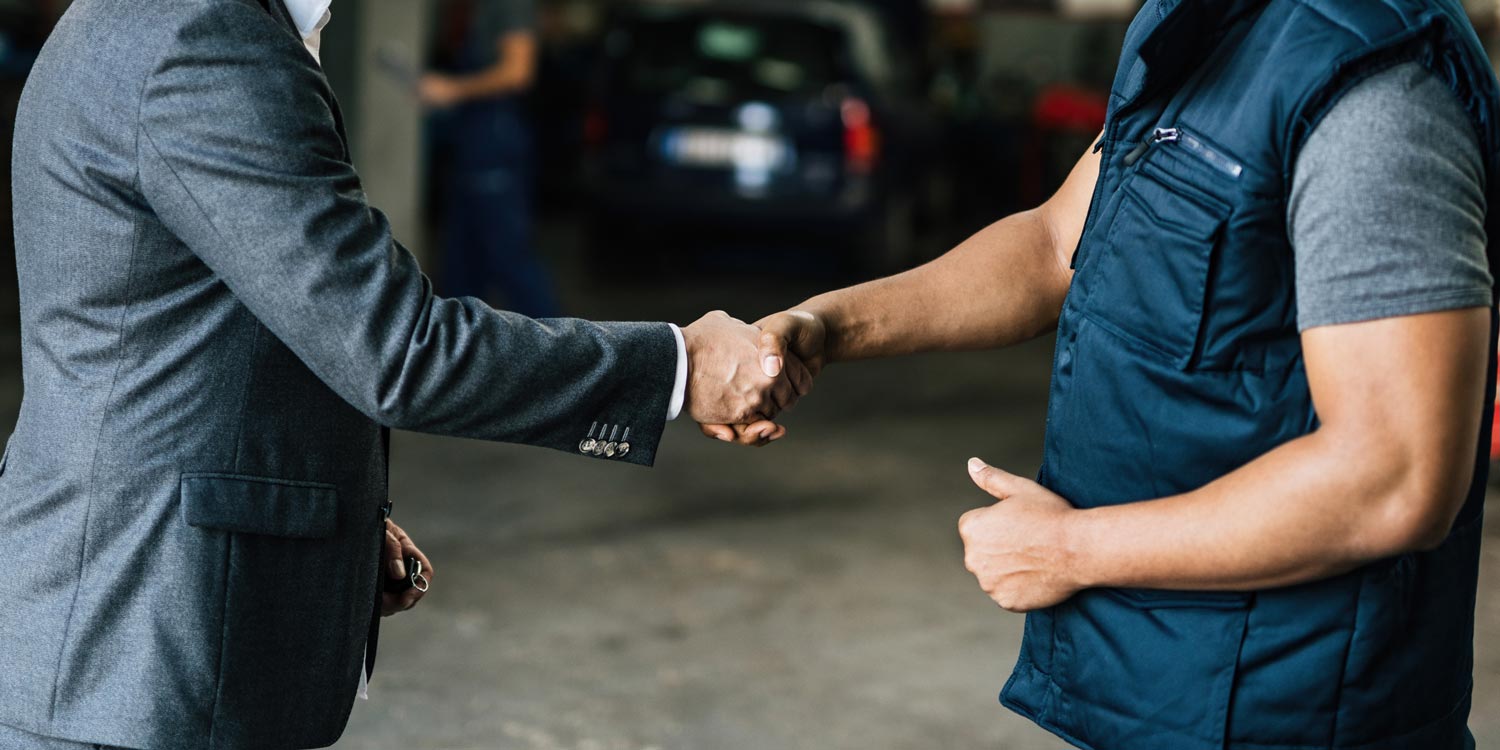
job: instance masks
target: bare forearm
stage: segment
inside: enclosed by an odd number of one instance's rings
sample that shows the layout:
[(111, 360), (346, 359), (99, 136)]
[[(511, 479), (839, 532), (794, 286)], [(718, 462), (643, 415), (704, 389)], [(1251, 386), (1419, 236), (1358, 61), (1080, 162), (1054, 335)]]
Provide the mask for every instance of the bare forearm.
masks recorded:
[(1367, 446), (1335, 445), (1340, 439), (1316, 433), (1289, 443), (1197, 491), (1155, 501), (1087, 510), (1075, 516), (1067, 544), (1081, 583), (1091, 586), (1208, 590), (1249, 590), (1285, 586), (1330, 577), (1382, 558), (1429, 545), (1444, 532), (1411, 522), (1414, 497), (1440, 491), (1421, 471), (1392, 456), (1392, 464), (1381, 465), (1382, 451), (1366, 452)]
[(902, 274), (812, 298), (798, 308), (821, 316), (828, 327), (828, 361), (845, 361), (929, 351), (949, 351), (994, 348), (1031, 339), (1054, 328), (1069, 284), (1068, 268), (1059, 265), (1049, 230), (1037, 211), (1017, 214), (995, 223), (935, 261)]
[(461, 94), (461, 101), (470, 101), (498, 97), (527, 90), (531, 84), (530, 73), (523, 71), (513, 70), (512, 66), (500, 65), (473, 75), (454, 78), (455, 83)]

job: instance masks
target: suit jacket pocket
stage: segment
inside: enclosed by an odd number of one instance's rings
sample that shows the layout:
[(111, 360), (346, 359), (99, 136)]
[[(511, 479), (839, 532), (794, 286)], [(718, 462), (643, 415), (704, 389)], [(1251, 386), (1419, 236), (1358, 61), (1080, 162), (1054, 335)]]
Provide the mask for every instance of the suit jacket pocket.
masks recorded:
[(182, 507), (185, 521), (188, 525), (201, 528), (293, 539), (320, 539), (332, 537), (337, 529), (337, 491), (335, 485), (309, 482), (299, 482), (218, 473), (188, 473), (181, 476)]
[(336, 488), (332, 485), (223, 474), (184, 474), (180, 480), (184, 523), (200, 531), (221, 556), (222, 611), (216, 696), (209, 747), (213, 750), (277, 747), (324, 747), (338, 738), (353, 700), (373, 606), (368, 596), (372, 571), (366, 570), (364, 548), (375, 543), (373, 534), (339, 533)]

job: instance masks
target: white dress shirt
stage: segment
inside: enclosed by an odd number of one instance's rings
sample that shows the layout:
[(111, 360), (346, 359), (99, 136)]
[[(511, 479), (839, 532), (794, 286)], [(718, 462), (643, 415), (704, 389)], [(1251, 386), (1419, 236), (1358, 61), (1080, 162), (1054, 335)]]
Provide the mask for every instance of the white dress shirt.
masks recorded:
[(330, 6), (332, 0), (283, 0), (285, 5), (302, 37), (309, 52), (320, 63), (320, 52), (321, 32), (331, 18)]

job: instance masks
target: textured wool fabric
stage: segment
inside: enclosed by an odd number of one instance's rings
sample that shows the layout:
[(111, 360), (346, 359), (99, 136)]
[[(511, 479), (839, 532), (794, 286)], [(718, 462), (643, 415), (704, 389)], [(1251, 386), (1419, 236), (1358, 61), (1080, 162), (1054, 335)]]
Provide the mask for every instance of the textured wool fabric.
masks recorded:
[(391, 428), (541, 446), (573, 452), (598, 424), (628, 432), (632, 450), (611, 460), (650, 465), (662, 432), (675, 370), (676, 344), (667, 324), (526, 319), (468, 299), (440, 299), (378, 210), (368, 204), (350, 160), (336, 100), (278, 0), (75, 0), (40, 55), (19, 106), (13, 171), (25, 395), (0, 474), (0, 547), (15, 551), (0, 586), (0, 722), (40, 735), (132, 748), (281, 750), (331, 745), (341, 734), (355, 696), (374, 609), (387, 480), (386, 431)]
[(1486, 254), (1485, 164), (1473, 125), (1449, 88), (1419, 64), (1407, 63), (1372, 76), (1346, 93), (1314, 129), (1297, 160), (1287, 215), (1295, 262), (1299, 329), (1490, 305), (1492, 285)]

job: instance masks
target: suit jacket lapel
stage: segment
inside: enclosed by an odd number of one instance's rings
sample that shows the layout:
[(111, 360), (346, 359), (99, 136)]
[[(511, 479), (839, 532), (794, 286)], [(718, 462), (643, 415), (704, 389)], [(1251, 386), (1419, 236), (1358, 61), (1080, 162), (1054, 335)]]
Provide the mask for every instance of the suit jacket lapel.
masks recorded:
[(301, 40), (300, 34), (293, 19), (284, 4), (283, 0), (259, 0), (263, 7), (288, 31)]
[[(282, 0), (256, 0), (286, 31), (296, 38), (300, 45), (303, 41), (300, 32)], [(347, 161), (351, 158), (344, 117), (336, 95), (333, 95), (330, 85), (330, 107), (335, 123), (337, 132), (343, 145), (344, 157)]]

